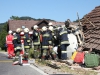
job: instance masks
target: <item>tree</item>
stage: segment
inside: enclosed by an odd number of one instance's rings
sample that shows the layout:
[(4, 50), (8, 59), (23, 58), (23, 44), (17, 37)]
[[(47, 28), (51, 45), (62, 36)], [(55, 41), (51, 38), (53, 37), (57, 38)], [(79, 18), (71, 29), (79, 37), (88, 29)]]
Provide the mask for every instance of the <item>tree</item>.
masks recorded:
[(9, 18), (12, 20), (17, 20), (21, 19), (17, 16), (13, 16)]
[(0, 32), (2, 31), (2, 27), (3, 28), (5, 23), (0, 23)]
[(7, 22), (6, 22), (3, 27), (1, 32), (0, 33), (0, 47), (3, 49), (5, 45), (7, 32)]
[(20, 20), (35, 20), (35, 18), (27, 17), (29, 16), (23, 16), (25, 17), (20, 17)]

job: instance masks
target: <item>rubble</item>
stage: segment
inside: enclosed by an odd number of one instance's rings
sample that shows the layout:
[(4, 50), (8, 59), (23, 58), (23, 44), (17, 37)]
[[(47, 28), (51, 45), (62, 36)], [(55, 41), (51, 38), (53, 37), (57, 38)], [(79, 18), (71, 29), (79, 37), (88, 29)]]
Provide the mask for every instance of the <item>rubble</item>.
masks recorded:
[[(73, 64), (71, 66), (69, 64), (67, 64), (65, 60), (63, 61), (46, 60), (46, 62), (47, 64), (35, 63), (36, 67), (43, 71), (46, 73), (50, 75), (50, 74), (74, 74), (74, 75), (80, 75), (81, 74), (81, 75), (96, 75), (99, 74), (100, 71), (99, 70), (98, 71), (93, 69), (93, 68), (87, 68), (79, 65), (80, 65), (75, 63), (75, 64)], [(49, 63), (48, 63), (49, 62)], [(49, 64), (49, 65), (48, 65)]]

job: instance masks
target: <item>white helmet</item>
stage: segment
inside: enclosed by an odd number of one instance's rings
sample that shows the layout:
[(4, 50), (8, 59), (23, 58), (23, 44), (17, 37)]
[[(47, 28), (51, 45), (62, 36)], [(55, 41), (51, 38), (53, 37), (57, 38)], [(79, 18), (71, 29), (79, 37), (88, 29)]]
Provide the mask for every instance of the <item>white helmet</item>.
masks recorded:
[(43, 31), (46, 31), (47, 29), (46, 25), (45, 27), (44, 25), (42, 28)]
[(17, 28), (16, 31), (17, 32), (21, 32), (21, 28)]
[(53, 31), (53, 27), (51, 26), (49, 26), (49, 30)]
[(25, 27), (24, 32), (29, 32), (29, 30), (30, 29), (26, 28)]
[(14, 35), (16, 35), (15, 31), (13, 34)]
[(24, 32), (21, 32), (20, 35), (24, 35)]
[(51, 26), (49, 25), (53, 25), (51, 21), (48, 25)]
[(35, 30), (39, 28), (37, 27), (39, 26), (35, 25), (33, 26)]
[(12, 32), (13, 31), (9, 30), (8, 34), (12, 34)]

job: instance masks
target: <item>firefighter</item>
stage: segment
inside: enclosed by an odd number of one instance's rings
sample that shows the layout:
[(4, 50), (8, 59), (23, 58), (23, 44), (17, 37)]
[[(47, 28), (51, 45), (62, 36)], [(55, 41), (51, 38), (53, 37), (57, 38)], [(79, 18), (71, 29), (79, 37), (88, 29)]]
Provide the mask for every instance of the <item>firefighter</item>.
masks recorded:
[(56, 39), (56, 35), (55, 35), (53, 26), (49, 26), (48, 30), (51, 37), (49, 41), (49, 43), (51, 47), (49, 49), (49, 53), (53, 60), (55, 59), (56, 55), (56, 54), (53, 50), (54, 44), (56, 43), (54, 43), (57, 38)]
[(40, 35), (38, 30), (38, 26), (36, 25), (34, 25), (33, 28), (34, 28), (33, 31), (33, 36), (32, 40), (33, 38), (34, 51), (34, 58), (39, 58), (40, 54)]
[(68, 35), (68, 31), (67, 27), (69, 27), (69, 22), (67, 20), (65, 23), (65, 27), (61, 28), (60, 27), (59, 36), (60, 44), (61, 54), (61, 58), (62, 60), (66, 60), (67, 59), (67, 55), (66, 51), (68, 44), (69, 46)]
[(56, 27), (57, 26), (53, 26), (52, 22), (48, 22), (50, 23), (47, 25), (49, 25), (48, 29), (49, 33), (53, 36), (52, 37), (53, 46), (57, 46), (58, 44), (58, 31)]
[(24, 38), (23, 36), (24, 40), (24, 51), (25, 49), (24, 54), (24, 60), (28, 60), (29, 56), (30, 43), (29, 30), (30, 29), (26, 28), (24, 30)]
[(42, 46), (42, 55), (41, 53), (42, 57), (43, 60), (48, 59), (49, 52), (49, 48), (53, 47), (50, 45), (51, 37), (48, 31), (47, 32), (47, 28), (48, 27), (44, 26), (42, 28), (42, 44), (41, 42)]
[(17, 28), (16, 31), (16, 35), (14, 37), (13, 41), (15, 53), (15, 56), (14, 61), (18, 61), (19, 57), (20, 54), (22, 50), (21, 45), (21, 35), (20, 37), (21, 28)]
[(61, 27), (60, 25), (59, 27), (57, 27), (55, 32), (56, 34), (57, 39), (55, 41), (55, 46), (57, 46), (57, 55), (60, 60), (61, 58), (61, 52), (60, 43), (60, 39), (59, 34), (62, 28)]
[(6, 37), (6, 42), (8, 55), (8, 58), (12, 58), (14, 55), (14, 48), (13, 41), (14, 35), (13, 37), (11, 29), (8, 33), (8, 35)]
[(71, 22), (70, 19), (67, 19), (65, 22), (65, 27), (68, 28), (69, 28), (70, 22)]

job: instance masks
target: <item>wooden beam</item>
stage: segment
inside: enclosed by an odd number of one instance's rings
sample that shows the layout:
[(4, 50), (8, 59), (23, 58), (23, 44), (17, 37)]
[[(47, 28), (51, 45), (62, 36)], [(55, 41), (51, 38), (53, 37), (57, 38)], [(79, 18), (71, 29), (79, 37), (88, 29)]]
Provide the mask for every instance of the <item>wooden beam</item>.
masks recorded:
[(93, 25), (94, 28), (95, 26), (91, 21), (90, 22), (88, 18), (84, 17), (84, 19), (85, 19), (92, 25)]

